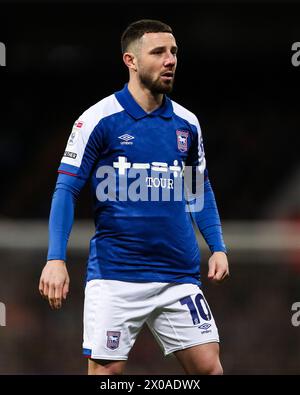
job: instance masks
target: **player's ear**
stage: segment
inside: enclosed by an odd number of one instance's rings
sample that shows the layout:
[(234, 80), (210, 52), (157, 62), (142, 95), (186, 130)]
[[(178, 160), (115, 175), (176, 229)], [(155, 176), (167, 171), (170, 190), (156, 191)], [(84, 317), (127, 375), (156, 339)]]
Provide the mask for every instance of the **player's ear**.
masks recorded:
[(126, 66), (130, 69), (137, 71), (136, 62), (136, 56), (131, 52), (125, 52), (123, 55), (123, 60)]

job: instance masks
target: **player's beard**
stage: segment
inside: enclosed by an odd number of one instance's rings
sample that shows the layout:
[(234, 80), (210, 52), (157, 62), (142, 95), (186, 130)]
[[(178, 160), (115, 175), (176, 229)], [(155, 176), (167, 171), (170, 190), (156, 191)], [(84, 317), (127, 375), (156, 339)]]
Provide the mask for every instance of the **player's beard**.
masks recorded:
[(167, 94), (171, 93), (173, 88), (174, 82), (174, 76), (172, 80), (168, 81), (162, 81), (159, 75), (158, 79), (154, 80), (150, 74), (145, 73), (141, 72), (139, 75), (139, 78), (141, 82), (146, 88), (150, 90), (150, 91), (153, 95), (160, 94)]

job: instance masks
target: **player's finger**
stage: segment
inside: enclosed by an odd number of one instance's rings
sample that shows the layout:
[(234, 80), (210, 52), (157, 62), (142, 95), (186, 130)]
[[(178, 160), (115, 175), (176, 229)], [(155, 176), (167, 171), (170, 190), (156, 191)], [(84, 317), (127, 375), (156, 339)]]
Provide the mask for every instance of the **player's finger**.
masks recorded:
[(54, 306), (57, 310), (58, 309), (61, 307), (62, 291), (62, 285), (60, 284), (55, 284), (54, 302)]
[(64, 285), (62, 293), (63, 295), (63, 297), (65, 300), (69, 291), (69, 280), (67, 280)]
[(221, 280), (225, 272), (222, 270), (218, 270), (220, 271), (217, 271), (214, 277), (214, 280), (218, 281), (222, 281)]
[(42, 296), (44, 296), (44, 282), (42, 276), (40, 279), (38, 288), (41, 295)]
[(229, 275), (229, 271), (227, 270), (223, 275), (221, 279), (222, 280), (228, 279)]
[(42, 283), (40, 287), (40, 292), (41, 296), (45, 299), (48, 299), (48, 284), (46, 283)]
[(212, 278), (211, 279), (215, 276), (216, 266), (216, 262), (213, 260), (209, 262), (209, 267), (208, 278)]
[(44, 299), (48, 299), (49, 287), (49, 283), (47, 280), (45, 283), (44, 281), (43, 291), (42, 289), (42, 294)]
[(49, 304), (52, 309), (54, 308), (54, 301), (55, 291), (54, 284), (53, 282), (49, 284), (48, 298)]

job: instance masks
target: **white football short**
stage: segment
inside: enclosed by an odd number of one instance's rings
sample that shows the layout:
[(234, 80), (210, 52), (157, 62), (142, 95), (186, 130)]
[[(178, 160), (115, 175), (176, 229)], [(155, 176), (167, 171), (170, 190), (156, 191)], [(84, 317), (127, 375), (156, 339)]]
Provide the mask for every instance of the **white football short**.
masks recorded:
[(111, 360), (126, 360), (144, 323), (146, 323), (158, 342), (165, 355), (196, 345), (212, 342), (219, 342), (218, 331), (213, 316), (200, 288), (196, 284), (164, 283), (155, 282), (139, 283), (100, 279), (88, 281), (85, 289), (83, 354), (94, 359)]

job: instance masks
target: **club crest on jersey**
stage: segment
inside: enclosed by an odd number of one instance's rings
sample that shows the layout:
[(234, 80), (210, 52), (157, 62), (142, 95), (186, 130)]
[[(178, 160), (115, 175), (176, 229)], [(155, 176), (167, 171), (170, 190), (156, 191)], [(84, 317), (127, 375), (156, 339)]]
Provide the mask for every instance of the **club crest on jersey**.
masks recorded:
[(109, 349), (114, 350), (118, 348), (119, 347), (119, 343), (121, 332), (117, 331), (107, 331), (107, 346)]
[(188, 131), (176, 130), (177, 140), (177, 146), (180, 152), (186, 152), (188, 148), (188, 139), (189, 133)]

